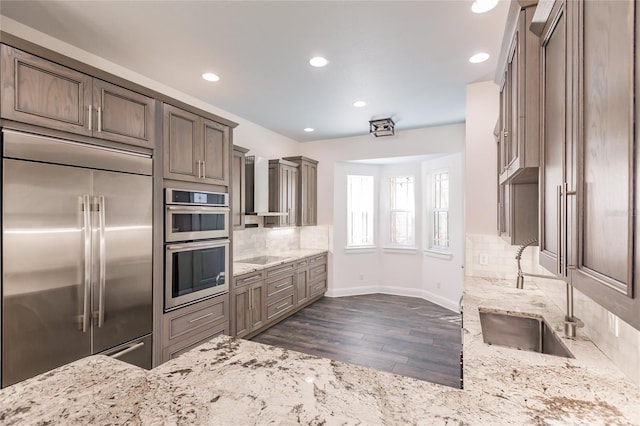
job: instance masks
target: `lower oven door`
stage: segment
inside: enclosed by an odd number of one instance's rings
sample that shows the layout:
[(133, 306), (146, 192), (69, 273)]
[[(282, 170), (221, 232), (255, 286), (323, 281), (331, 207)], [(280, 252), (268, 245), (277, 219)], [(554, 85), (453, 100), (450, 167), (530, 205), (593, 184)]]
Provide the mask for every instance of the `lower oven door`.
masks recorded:
[(166, 245), (165, 258), (165, 311), (228, 291), (229, 285), (227, 278), (229, 267), (229, 245), (230, 241), (225, 239), (202, 242)]

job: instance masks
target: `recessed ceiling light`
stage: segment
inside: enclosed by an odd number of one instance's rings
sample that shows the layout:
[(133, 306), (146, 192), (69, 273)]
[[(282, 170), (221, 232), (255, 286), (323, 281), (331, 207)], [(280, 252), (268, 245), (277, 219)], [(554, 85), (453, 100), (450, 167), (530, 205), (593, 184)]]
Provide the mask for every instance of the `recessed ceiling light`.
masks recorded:
[(213, 82), (216, 82), (220, 80), (219, 76), (213, 73), (208, 72), (203, 74), (202, 73), (202, 78), (205, 80)]
[(480, 53), (475, 54), (469, 58), (469, 62), (474, 63), (481, 63), (489, 59), (490, 55), (488, 53), (482, 52)]
[(474, 13), (484, 13), (489, 11), (496, 7), (497, 3), (498, 5), (498, 0), (477, 0), (472, 4), (471, 9)]
[(326, 58), (319, 56), (318, 56), (310, 59), (309, 64), (315, 67), (323, 67), (327, 65), (328, 64), (328, 60)]
[(360, 100), (359, 101), (355, 101), (353, 104), (354, 107), (360, 108), (365, 106), (368, 104), (364, 101)]
[(305, 132), (313, 132), (316, 130), (313, 128), (308, 127), (303, 129)]

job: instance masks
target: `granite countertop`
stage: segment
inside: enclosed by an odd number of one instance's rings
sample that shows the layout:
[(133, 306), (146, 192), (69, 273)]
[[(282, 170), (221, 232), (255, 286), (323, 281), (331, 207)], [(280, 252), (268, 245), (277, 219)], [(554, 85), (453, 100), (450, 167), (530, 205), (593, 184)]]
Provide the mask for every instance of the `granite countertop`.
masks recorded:
[(256, 257), (260, 255), (256, 255), (249, 257), (244, 256), (238, 259), (234, 259), (233, 266), (233, 276), (237, 276), (256, 271), (269, 268), (277, 265), (306, 257), (313, 256), (318, 254), (327, 253), (327, 249), (296, 249), (298, 250), (280, 251), (273, 253), (264, 254), (263, 256), (277, 256), (283, 259), (264, 264), (245, 263), (243, 260), (247, 260)]
[(562, 313), (535, 288), (515, 290), (510, 283), (472, 278), (465, 282), (464, 341), (464, 391), (244, 340), (220, 336), (148, 372), (103, 356), (91, 356), (0, 391), (0, 424), (32, 424), (49, 422), (71, 424), (215, 424), (228, 425), (269, 424), (335, 424), (396, 425), (419, 424), (524, 425), (608, 424), (640, 425), (640, 399), (638, 388), (627, 379), (585, 338), (564, 341), (577, 359), (566, 359), (483, 344), (477, 308), (540, 314), (554, 327), (562, 322)]

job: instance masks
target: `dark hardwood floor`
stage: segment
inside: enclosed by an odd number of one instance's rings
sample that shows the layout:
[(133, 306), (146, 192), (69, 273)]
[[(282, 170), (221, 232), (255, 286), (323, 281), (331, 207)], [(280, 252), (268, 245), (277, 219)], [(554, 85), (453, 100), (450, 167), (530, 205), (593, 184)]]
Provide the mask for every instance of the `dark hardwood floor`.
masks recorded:
[(253, 338), (254, 341), (333, 359), (458, 388), (460, 384), (461, 318), (459, 314), (419, 298), (377, 294), (335, 298), (324, 298), (279, 323)]

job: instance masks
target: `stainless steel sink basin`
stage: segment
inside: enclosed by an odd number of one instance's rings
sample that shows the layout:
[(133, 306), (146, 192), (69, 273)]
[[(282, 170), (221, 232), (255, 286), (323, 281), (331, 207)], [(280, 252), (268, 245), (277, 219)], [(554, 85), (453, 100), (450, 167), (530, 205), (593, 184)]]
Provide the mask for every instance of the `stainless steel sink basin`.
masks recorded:
[(529, 316), (525, 314), (517, 315), (480, 310), (480, 319), (483, 337), (485, 343), (552, 355), (570, 358), (575, 358), (555, 334), (549, 325), (540, 317)]

